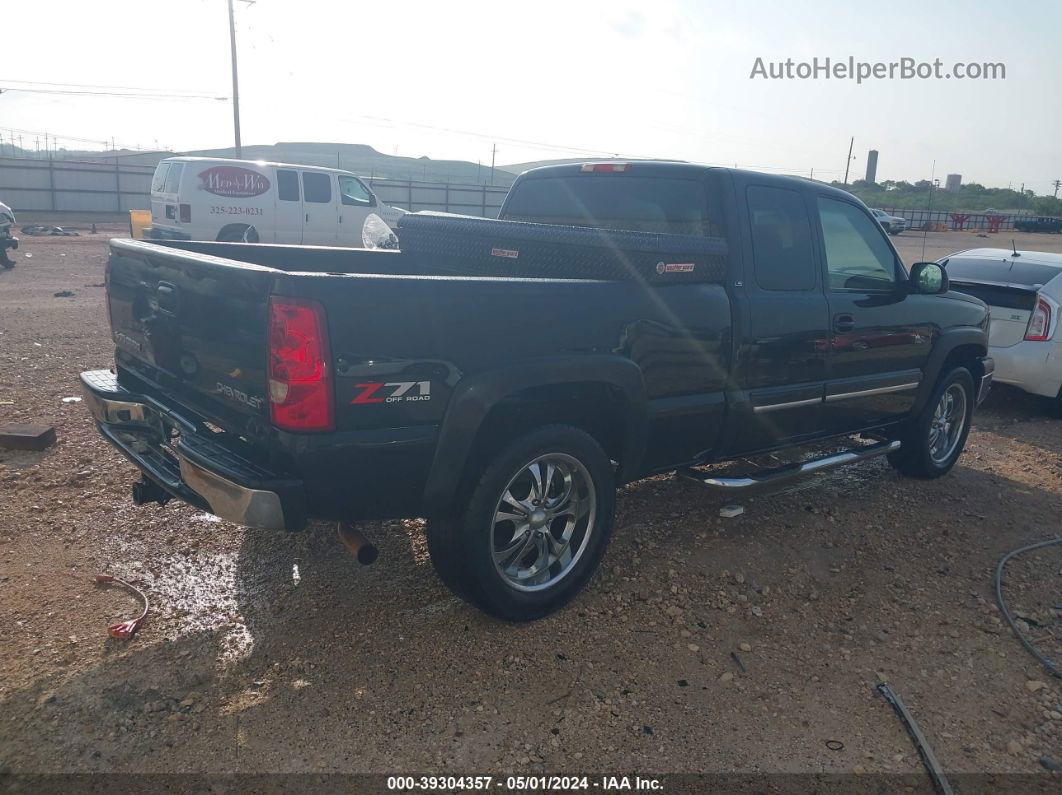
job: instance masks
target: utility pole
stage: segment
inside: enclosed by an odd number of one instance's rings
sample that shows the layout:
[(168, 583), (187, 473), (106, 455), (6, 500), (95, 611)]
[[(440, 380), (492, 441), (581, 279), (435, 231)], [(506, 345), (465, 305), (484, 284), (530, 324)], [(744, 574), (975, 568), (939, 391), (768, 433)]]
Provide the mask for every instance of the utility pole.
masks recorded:
[(849, 169), (852, 158), (852, 151), (854, 143), (854, 135), (850, 140), (850, 146), (848, 152), (848, 156), (846, 162), (846, 168), (844, 180), (844, 184), (847, 185), (848, 183)]
[(492, 148), (492, 155), (490, 173), (490, 185), (493, 186), (494, 184), (495, 157), (497, 148), (495, 143)]
[(228, 12), (230, 32), (231, 65), (232, 69), (233, 96), (232, 97), (234, 124), (235, 158), (242, 159), (242, 151), (240, 125), (239, 98), (236, 40), (234, 17), (233, 0), (228, 0)]
[(1061, 185), (1062, 187), (1062, 180), (1055, 179), (1052, 184), (1054, 188), (1054, 192), (1053, 194), (1054, 198), (1058, 198), (1058, 192)]

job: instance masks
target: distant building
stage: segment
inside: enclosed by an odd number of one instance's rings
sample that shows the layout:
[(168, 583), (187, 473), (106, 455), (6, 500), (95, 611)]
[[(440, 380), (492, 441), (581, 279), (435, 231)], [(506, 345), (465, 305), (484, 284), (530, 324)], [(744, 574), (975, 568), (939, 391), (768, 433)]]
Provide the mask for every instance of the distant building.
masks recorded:
[(876, 173), (878, 157), (878, 150), (869, 150), (867, 158), (867, 162), (865, 180), (869, 183), (876, 183)]
[(949, 192), (958, 192), (961, 186), (962, 176), (959, 174), (948, 174), (946, 178), (945, 190)]

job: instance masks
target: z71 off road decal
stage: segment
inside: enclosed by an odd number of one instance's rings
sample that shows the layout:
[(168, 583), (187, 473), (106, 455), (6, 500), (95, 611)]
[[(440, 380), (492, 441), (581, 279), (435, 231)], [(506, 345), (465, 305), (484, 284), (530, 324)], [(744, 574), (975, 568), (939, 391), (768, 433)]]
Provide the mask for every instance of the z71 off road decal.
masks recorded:
[(420, 381), (416, 382), (393, 382), (361, 383), (356, 386), (362, 391), (352, 400), (350, 404), (367, 404), (394, 403), (408, 401), (425, 401), (430, 400), (430, 381)]

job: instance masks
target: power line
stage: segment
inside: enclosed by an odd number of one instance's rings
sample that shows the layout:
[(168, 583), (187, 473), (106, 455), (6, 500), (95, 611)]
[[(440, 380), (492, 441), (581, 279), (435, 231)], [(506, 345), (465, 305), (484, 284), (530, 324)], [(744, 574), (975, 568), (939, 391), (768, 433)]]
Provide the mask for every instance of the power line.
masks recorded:
[(79, 96), (101, 96), (125, 98), (160, 100), (203, 100), (228, 101), (228, 97), (188, 94), (137, 93), (103, 91), (26, 88), (6, 86), (3, 90), (24, 93)]

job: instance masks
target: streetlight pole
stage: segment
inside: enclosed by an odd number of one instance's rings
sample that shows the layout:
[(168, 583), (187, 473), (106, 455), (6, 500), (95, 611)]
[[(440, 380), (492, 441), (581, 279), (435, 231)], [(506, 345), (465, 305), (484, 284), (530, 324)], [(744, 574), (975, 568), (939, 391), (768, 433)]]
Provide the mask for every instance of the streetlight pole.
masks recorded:
[(234, 127), (235, 155), (236, 159), (242, 159), (242, 153), (240, 124), (237, 58), (234, 18), (233, 0), (228, 0), (228, 12), (230, 32), (230, 41), (232, 74), (233, 94), (232, 98)]

